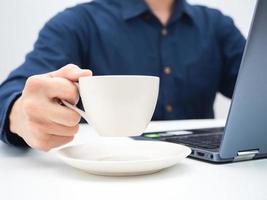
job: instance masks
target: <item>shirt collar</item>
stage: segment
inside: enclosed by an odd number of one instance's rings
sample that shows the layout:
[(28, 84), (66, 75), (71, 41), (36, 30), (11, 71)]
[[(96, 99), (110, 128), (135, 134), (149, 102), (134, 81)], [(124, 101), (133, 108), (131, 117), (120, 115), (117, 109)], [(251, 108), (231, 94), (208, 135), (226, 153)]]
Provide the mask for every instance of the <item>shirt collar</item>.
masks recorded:
[(127, 20), (138, 16), (150, 10), (143, 0), (119, 0), (121, 1), (122, 11), (122, 16), (124, 20)]
[(194, 11), (193, 6), (189, 5), (186, 0), (177, 0), (174, 8), (174, 11), (171, 17), (169, 24), (170, 24), (178, 20), (182, 17), (185, 16), (189, 17), (192, 21), (193, 22), (195, 22), (196, 19)]
[[(149, 11), (149, 8), (144, 1), (145, 0), (119, 0), (121, 4), (122, 8), (122, 16), (124, 20), (127, 20), (136, 17), (145, 13)], [(177, 0), (176, 4), (175, 5), (173, 16), (172, 15), (173, 20), (177, 20), (178, 19), (184, 14), (188, 15), (188, 16), (194, 20), (195, 20), (195, 15), (191, 5), (190, 5), (185, 1), (187, 0)]]
[(196, 21), (197, 19), (193, 6), (189, 4), (184, 0), (182, 0), (183, 7), (184, 13), (188, 15), (193, 21)]

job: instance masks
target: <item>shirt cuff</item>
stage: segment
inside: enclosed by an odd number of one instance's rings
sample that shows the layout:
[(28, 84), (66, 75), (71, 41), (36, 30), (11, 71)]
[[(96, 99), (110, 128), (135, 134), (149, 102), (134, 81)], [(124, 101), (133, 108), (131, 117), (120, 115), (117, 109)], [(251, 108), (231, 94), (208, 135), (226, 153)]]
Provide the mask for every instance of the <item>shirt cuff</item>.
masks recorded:
[(10, 124), (9, 120), (9, 116), (11, 111), (11, 109), (15, 101), (21, 96), (21, 92), (17, 93), (16, 93), (10, 96), (4, 105), (6, 110), (2, 113), (4, 113), (2, 117), (2, 123), (0, 127), (1, 133), (1, 140), (7, 144), (12, 145), (19, 147), (27, 148), (29, 147), (25, 141), (21, 137), (16, 134), (11, 132), (9, 128), (9, 124)]

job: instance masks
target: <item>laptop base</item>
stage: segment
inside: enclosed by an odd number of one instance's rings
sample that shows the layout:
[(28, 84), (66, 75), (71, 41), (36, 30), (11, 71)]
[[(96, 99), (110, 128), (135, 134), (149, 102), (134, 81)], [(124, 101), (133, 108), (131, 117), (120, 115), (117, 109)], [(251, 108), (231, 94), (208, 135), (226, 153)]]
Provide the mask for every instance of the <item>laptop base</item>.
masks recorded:
[(169, 142), (179, 144), (185, 145), (191, 148), (192, 151), (189, 157), (194, 159), (201, 160), (206, 162), (218, 164), (221, 163), (227, 163), (237, 161), (248, 160), (254, 158), (253, 153), (249, 152), (247, 154), (243, 153), (240, 157), (229, 159), (222, 159), (220, 156), (219, 151), (224, 132), (224, 127), (220, 127), (218, 128), (197, 129), (191, 130), (181, 130), (175, 131), (153, 132), (145, 133), (140, 136), (136, 137), (132, 137), (133, 139), (138, 140), (148, 140)]

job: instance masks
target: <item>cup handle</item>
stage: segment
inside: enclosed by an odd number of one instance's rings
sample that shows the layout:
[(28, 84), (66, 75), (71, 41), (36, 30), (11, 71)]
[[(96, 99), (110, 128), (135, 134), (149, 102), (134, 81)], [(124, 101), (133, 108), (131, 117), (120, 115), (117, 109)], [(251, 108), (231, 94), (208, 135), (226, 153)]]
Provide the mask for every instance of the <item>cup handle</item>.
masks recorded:
[(79, 114), (88, 122), (87, 117), (84, 111), (83, 111), (75, 106), (64, 100), (61, 100), (62, 103), (67, 107), (75, 111)]
[[(62, 103), (67, 107), (73, 110), (79, 114), (88, 122), (86, 123), (89, 123), (87, 119), (86, 113), (85, 112), (74, 105), (73, 105), (68, 102), (64, 100), (61, 100)], [(76, 85), (79, 91), (80, 91), (80, 89), (79, 84), (75, 82), (74, 84)]]

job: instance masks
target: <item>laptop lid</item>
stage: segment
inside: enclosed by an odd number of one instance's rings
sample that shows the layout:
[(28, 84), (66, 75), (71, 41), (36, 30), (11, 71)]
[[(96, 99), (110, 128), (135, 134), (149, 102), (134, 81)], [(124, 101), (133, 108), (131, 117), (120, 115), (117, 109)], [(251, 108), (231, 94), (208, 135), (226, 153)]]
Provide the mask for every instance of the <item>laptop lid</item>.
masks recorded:
[(244, 53), (234, 93), (233, 98), (226, 125), (224, 137), (220, 149), (220, 157), (223, 159), (235, 158), (239, 154), (247, 152), (257, 153), (258, 150), (260, 154), (267, 153), (267, 0), (258, 0), (254, 15), (254, 19), (251, 26), (250, 32)]

